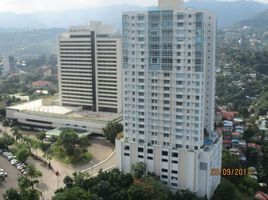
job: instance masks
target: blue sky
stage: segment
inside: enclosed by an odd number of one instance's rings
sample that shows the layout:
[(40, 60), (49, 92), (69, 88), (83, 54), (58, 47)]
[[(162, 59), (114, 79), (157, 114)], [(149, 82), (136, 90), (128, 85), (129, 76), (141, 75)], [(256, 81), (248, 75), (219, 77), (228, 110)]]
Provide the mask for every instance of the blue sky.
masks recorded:
[[(120, 4), (125, 3), (129, 3), (142, 6), (149, 6), (156, 5), (158, 0), (105, 0), (0, 0), (0, 12), (5, 12), (9, 11), (19, 13), (24, 13), (40, 11), (57, 11), (75, 8), (88, 7), (96, 7), (112, 5)], [(268, 3), (268, 0), (258, 0), (258, 1), (266, 3)]]

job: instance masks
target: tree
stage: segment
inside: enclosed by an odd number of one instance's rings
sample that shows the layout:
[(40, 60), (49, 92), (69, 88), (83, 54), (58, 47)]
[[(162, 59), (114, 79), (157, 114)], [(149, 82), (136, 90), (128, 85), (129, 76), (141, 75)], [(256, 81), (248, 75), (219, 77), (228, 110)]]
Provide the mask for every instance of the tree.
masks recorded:
[(213, 195), (212, 200), (235, 200), (239, 199), (239, 198), (236, 191), (235, 186), (233, 183), (228, 180), (224, 178), (222, 178), (222, 180), (220, 184), (218, 186)]
[(27, 168), (28, 168), (27, 178), (28, 177), (29, 177), (31, 181), (31, 186), (34, 191), (34, 184), (38, 183), (38, 178), (42, 176), (42, 173), (38, 170), (36, 168), (33, 164), (29, 164)]
[(5, 118), (2, 122), (3, 127), (5, 128), (5, 133), (7, 130), (8, 125), (9, 127), (9, 121), (6, 119)]
[(70, 176), (66, 176), (63, 181), (63, 182), (67, 188), (69, 188), (73, 186), (74, 181)]
[(18, 178), (18, 185), (20, 190), (19, 193), (22, 199), (25, 200), (39, 200), (40, 193), (34, 188), (34, 184), (38, 183), (38, 181), (34, 180), (30, 180), (29, 178), (25, 176), (22, 176)]
[(17, 190), (13, 188), (11, 188), (7, 190), (3, 195), (3, 196), (5, 200), (22, 200), (22, 198)]
[(146, 171), (146, 169), (145, 164), (140, 162), (140, 163), (135, 164), (133, 167), (133, 176), (138, 179), (143, 177), (145, 175)]
[[(222, 168), (231, 169), (236, 169), (241, 168), (241, 166), (240, 162), (237, 157), (236, 157), (233, 155), (227, 150), (223, 150), (222, 157)], [(240, 181), (240, 177), (238, 176), (234, 176), (235, 175), (231, 176), (226, 176), (224, 177), (230, 180), (235, 183), (238, 183)]]
[(245, 131), (243, 135), (243, 139), (248, 140), (254, 136), (257, 132), (257, 128), (252, 125), (248, 127)]
[(144, 194), (145, 192), (143, 187), (139, 185), (132, 185), (128, 190), (128, 199), (131, 200), (146, 200), (144, 196)]
[(105, 128), (103, 130), (105, 137), (113, 144), (115, 144), (115, 139), (117, 135), (118, 134), (122, 132), (123, 130), (123, 125), (117, 122), (109, 122)]
[(43, 142), (46, 137), (46, 134), (43, 130), (41, 133), (40, 131), (37, 135), (37, 139), (41, 141), (43, 146)]
[(19, 127), (16, 126), (12, 128), (11, 131), (12, 134), (15, 140), (17, 141), (21, 139), (22, 139), (22, 133), (21, 135)]
[(258, 182), (254, 179), (250, 177), (246, 176), (244, 176), (238, 185), (238, 187), (240, 190), (253, 196), (257, 190), (258, 188)]
[(65, 190), (61, 192), (57, 192), (53, 198), (51, 199), (54, 200), (100, 200), (96, 196), (91, 194), (83, 189), (78, 187), (73, 187), (66, 190)]
[(7, 190), (3, 196), (5, 200), (39, 200), (39, 197), (40, 193), (35, 189), (31, 186), (36, 183), (33, 183), (29, 178), (25, 176), (22, 176), (18, 178), (18, 189), (11, 188)]
[(74, 153), (75, 147), (79, 140), (79, 138), (76, 132), (70, 129), (64, 129), (60, 135), (60, 141), (65, 150), (66, 150), (67, 154), (72, 155)]
[(24, 162), (25, 162), (30, 155), (30, 154), (29, 150), (25, 147), (20, 149), (19, 149), (17, 153), (16, 152), (16, 157), (19, 161)]
[(14, 143), (14, 139), (10, 136), (6, 134), (5, 134), (1, 137), (0, 138), (0, 148), (5, 149), (9, 148), (7, 147), (13, 144)]
[(208, 198), (202, 197), (197, 197), (197, 195), (196, 194), (192, 192), (187, 189), (188, 190), (181, 190), (177, 191), (176, 195), (175, 196), (175, 200), (205, 200)]

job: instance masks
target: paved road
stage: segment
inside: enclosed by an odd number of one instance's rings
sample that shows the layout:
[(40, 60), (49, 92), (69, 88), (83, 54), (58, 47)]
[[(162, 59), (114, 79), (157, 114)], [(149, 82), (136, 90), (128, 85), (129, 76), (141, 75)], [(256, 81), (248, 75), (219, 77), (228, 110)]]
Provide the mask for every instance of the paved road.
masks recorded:
[[(91, 144), (88, 149), (92, 154), (93, 156), (92, 162), (82, 165), (78, 165), (74, 166), (66, 165), (54, 159), (50, 161), (54, 169), (59, 171), (60, 175), (57, 177), (54, 171), (48, 169), (40, 162), (36, 161), (31, 158), (28, 158), (27, 163), (34, 163), (37, 169), (41, 171), (43, 175), (39, 180), (39, 184), (36, 185), (36, 188), (42, 192), (41, 200), (50, 200), (54, 194), (55, 190), (59, 188), (64, 186), (63, 181), (64, 177), (68, 175), (68, 176), (72, 176), (73, 173), (76, 172), (86, 171), (91, 177), (92, 175), (96, 176), (100, 169), (104, 170), (115, 166), (116, 160), (115, 154), (113, 152), (113, 146), (105, 140), (100, 138), (96, 138), (92, 137), (90, 140)], [(33, 150), (39, 157), (43, 157), (43, 153), (39, 150)], [(10, 168), (17, 170), (12, 166), (10, 165), (8, 161), (3, 158), (7, 163)], [(10, 135), (10, 128), (7, 128), (7, 131)], [(16, 177), (14, 184), (16, 185)], [(0, 168), (5, 168), (0, 166)], [(92, 165), (94, 165), (93, 170)], [(1, 186), (0, 191), (1, 193)], [(1, 124), (0, 127), (1, 130)], [(1, 195), (0, 199), (1, 200)]]
[(116, 162), (116, 155), (114, 151), (108, 158), (96, 165), (94, 165), (94, 166), (84, 170), (82, 170), (82, 172), (86, 172), (91, 176), (95, 176), (99, 174), (97, 173), (101, 170), (105, 171), (109, 169), (115, 168)]
[(10, 162), (1, 155), (0, 156), (0, 168), (4, 169), (8, 174), (8, 176), (5, 182), (4, 181), (0, 181), (0, 199), (2, 200), (3, 198), (3, 192), (4, 194), (6, 190), (12, 187), (16, 187), (17, 183), (17, 179), (19, 174), (19, 172), (15, 167), (10, 164)]

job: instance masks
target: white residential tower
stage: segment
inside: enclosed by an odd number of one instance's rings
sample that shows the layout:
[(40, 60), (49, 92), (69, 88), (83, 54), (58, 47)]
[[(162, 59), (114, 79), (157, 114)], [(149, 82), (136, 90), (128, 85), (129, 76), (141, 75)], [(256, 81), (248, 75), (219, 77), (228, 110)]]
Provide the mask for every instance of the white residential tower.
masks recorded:
[(124, 117), (124, 138), (116, 141), (117, 162), (119, 169), (125, 172), (131, 172), (133, 164), (140, 162), (145, 163), (147, 171), (156, 173), (165, 184), (174, 190), (181, 189), (189, 189), (201, 196), (206, 196), (210, 198), (220, 181), (220, 177), (209, 176), (211, 168), (221, 168), (222, 139), (214, 130), (215, 66), (215, 47), (216, 19), (211, 13), (201, 10), (183, 8), (183, 2), (179, 0), (159, 0), (159, 7), (155, 10), (136, 12), (128, 12), (123, 14), (123, 76), (124, 86), (123, 95)]

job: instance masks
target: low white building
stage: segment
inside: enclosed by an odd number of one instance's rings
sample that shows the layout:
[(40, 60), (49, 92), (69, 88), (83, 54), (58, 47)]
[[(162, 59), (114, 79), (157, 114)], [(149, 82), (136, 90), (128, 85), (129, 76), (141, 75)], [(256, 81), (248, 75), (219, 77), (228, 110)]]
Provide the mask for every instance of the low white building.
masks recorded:
[(6, 118), (12, 121), (21, 125), (21, 127), (28, 128), (45, 129), (49, 130), (55, 128), (70, 128), (84, 130), (94, 133), (102, 134), (104, 132), (102, 130), (107, 124), (109, 122), (116, 119), (120, 120), (121, 116), (120, 114), (108, 113), (95, 113), (88, 111), (83, 111), (81, 107), (70, 107), (47, 104), (44, 100), (40, 99), (22, 104), (9, 107), (6, 108)]

